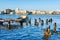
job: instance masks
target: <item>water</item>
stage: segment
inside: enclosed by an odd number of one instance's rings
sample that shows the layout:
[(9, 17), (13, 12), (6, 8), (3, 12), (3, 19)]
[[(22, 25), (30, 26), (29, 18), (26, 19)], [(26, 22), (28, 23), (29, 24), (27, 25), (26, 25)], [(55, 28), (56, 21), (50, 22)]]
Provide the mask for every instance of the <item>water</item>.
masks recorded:
[[(53, 25), (56, 21), (57, 25), (57, 31), (60, 31), (58, 28), (60, 28), (60, 15), (26, 15), (30, 18), (31, 18), (32, 21), (30, 22), (32, 22), (30, 26), (30, 24), (26, 25), (24, 25), (22, 29), (19, 25), (20, 24), (15, 22), (10, 24), (17, 25), (18, 25), (17, 28), (8, 29), (1, 26), (0, 27), (0, 40), (44, 40), (42, 39), (43, 35), (42, 27), (44, 29), (50, 25), (51, 26), (51, 30), (53, 30)], [(11, 19), (15, 19), (23, 15), (16, 15), (12, 14), (14, 15), (10, 14), (6, 14), (8, 15), (0, 15), (0, 18), (4, 18), (3, 19), (7, 18)], [(34, 26), (34, 19), (37, 19), (38, 21), (39, 22), (38, 18), (39, 19), (40, 18), (44, 20), (44, 25), (45, 26), (41, 27), (40, 22), (39, 25), (40, 26)], [(55, 34), (51, 35), (48, 39), (49, 40), (60, 40), (60, 34)], [(47, 26), (46, 23), (47, 22), (45, 22), (48, 17), (48, 19), (52, 18), (53, 20), (53, 22), (48, 24)], [(8, 23), (3, 23), (6, 24)], [(16, 26), (11, 26), (14, 27)]]

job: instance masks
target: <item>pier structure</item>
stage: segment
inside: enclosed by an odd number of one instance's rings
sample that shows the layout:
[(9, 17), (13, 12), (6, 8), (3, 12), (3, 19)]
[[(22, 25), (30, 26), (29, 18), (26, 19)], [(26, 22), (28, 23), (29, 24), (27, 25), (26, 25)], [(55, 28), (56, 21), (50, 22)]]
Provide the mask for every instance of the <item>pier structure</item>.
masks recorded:
[(24, 22), (25, 22), (26, 24), (27, 20), (26, 16), (23, 16), (23, 17), (15, 19), (0, 19), (0, 25), (3, 25), (4, 22), (8, 22), (8, 23), (7, 27), (10, 28), (11, 24), (11, 22), (19, 22), (22, 27)]

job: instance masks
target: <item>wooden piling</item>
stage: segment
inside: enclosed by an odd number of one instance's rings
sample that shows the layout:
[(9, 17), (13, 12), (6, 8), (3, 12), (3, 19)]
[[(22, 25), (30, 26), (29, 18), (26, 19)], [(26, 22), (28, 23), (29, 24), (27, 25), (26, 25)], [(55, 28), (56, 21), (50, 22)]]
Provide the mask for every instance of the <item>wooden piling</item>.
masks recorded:
[(29, 24), (31, 24), (31, 18), (29, 21)]
[(43, 40), (47, 40), (48, 38), (51, 34), (50, 29), (50, 25), (46, 30), (42, 31), (44, 32), (43, 39)]
[(37, 26), (38, 26), (37, 18), (36, 20), (35, 18), (34, 25)]
[(41, 22), (41, 18), (39, 18), (39, 22)]
[(3, 25), (4, 20), (0, 20), (0, 25)]
[(54, 32), (56, 32), (56, 23), (54, 23)]
[(41, 24), (43, 27), (44, 23), (44, 22), (45, 21), (41, 20)]
[(35, 25), (36, 25), (37, 19), (35, 19), (34, 24)]
[(37, 27), (39, 25), (37, 21), (36, 24)]
[(52, 23), (52, 18), (50, 18), (49, 21), (50, 22)]
[(11, 24), (9, 20), (8, 25), (9, 30), (11, 28)]
[(3, 25), (3, 22), (0, 22), (0, 25)]
[(23, 22), (21, 20), (20, 24), (22, 28), (23, 25)]
[(48, 26), (48, 19), (46, 19), (46, 23)]
[(50, 31), (50, 27), (49, 25), (47, 29), (49, 34), (52, 33)]

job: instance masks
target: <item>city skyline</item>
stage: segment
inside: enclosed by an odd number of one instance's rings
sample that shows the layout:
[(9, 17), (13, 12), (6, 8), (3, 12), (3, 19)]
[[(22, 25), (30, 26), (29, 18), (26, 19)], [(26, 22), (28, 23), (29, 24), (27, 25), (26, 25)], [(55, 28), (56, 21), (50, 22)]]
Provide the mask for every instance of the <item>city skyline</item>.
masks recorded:
[(33, 9), (34, 10), (53, 10), (60, 9), (60, 5), (58, 4), (60, 4), (60, 0), (0, 0), (0, 10), (3, 9), (8, 9), (6, 8), (12, 9), (21, 8), (19, 9), (29, 10)]

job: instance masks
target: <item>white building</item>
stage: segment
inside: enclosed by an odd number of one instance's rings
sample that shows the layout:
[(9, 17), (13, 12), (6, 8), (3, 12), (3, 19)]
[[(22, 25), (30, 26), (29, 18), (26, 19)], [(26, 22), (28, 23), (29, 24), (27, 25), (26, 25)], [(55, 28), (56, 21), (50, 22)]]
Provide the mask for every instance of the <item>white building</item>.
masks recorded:
[(15, 13), (18, 14), (26, 14), (28, 12), (25, 10), (21, 10), (18, 8), (16, 8)]

